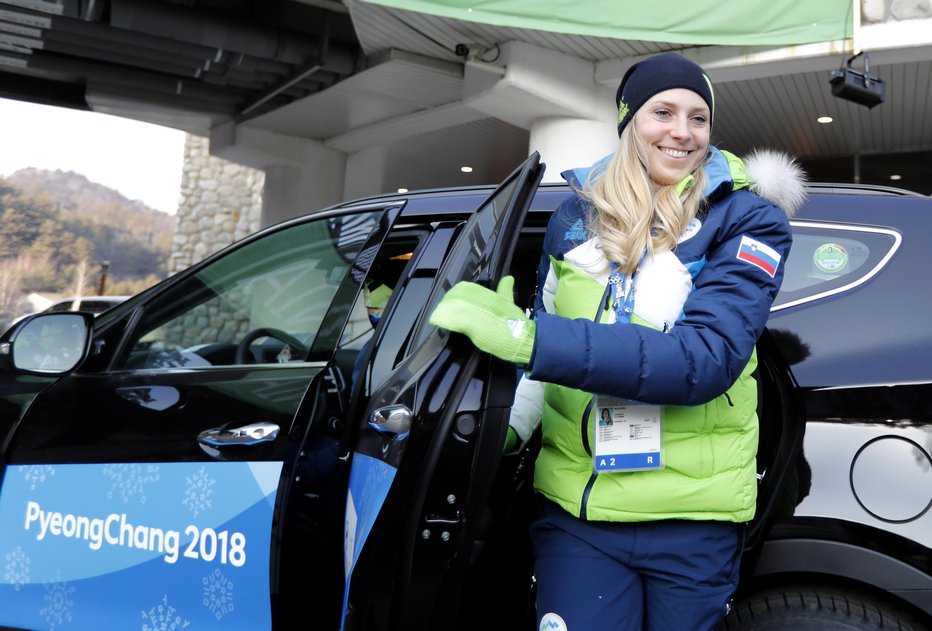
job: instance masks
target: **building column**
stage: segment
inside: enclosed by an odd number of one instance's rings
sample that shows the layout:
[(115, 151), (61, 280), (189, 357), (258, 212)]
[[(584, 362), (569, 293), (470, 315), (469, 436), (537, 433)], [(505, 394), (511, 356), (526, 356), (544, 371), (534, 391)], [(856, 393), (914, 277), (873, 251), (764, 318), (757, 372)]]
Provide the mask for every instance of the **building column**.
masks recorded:
[(236, 125), (231, 122), (212, 130), (210, 141), (211, 154), (265, 171), (260, 227), (265, 227), (287, 219), (310, 213), (343, 200), (346, 154), (328, 147), (319, 141), (304, 139)]
[(529, 131), (529, 151), (539, 151), (547, 166), (544, 181), (561, 181), (560, 172), (567, 168), (589, 164), (614, 150), (617, 143), (617, 113), (614, 103), (614, 94), (617, 82), (607, 84), (596, 82), (596, 64), (572, 56), (544, 49), (522, 42), (510, 42), (502, 46), (500, 65), (469, 62), (465, 65), (463, 102), (468, 107)]
[(562, 182), (561, 172), (571, 168), (589, 165), (602, 157), (615, 151), (618, 140), (616, 123), (612, 120), (595, 120), (559, 117), (549, 117), (535, 120), (530, 127), (529, 150), (539, 152), (546, 167), (543, 182)]
[(388, 162), (387, 151), (384, 144), (361, 150), (348, 156), (346, 161), (345, 182), (342, 192), (344, 201), (389, 192), (385, 190), (385, 184)]
[(313, 212), (342, 201), (345, 163), (345, 157), (341, 155), (319, 156), (307, 166), (298, 166), (290, 164), (271, 164), (265, 167), (265, 185), (263, 189), (263, 198), (261, 226), (265, 227), (287, 219)]

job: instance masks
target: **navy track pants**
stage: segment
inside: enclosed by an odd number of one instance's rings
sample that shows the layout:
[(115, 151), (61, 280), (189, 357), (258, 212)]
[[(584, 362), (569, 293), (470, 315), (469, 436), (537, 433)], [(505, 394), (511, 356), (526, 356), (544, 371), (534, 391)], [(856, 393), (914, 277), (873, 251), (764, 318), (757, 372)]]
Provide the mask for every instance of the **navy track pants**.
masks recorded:
[(719, 622), (727, 612), (729, 600), (737, 585), (745, 525), (727, 522), (673, 520), (635, 523), (589, 522), (577, 519), (553, 503), (543, 499), (540, 516), (530, 527), (535, 554), (535, 573), (537, 581), (537, 625), (543, 631), (707, 631)]

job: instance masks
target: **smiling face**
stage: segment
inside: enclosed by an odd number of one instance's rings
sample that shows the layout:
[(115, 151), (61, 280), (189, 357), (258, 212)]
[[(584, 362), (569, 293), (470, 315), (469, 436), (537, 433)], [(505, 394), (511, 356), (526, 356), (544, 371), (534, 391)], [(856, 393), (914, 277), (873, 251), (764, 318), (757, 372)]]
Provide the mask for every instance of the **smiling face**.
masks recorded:
[(706, 156), (710, 138), (710, 111), (702, 97), (690, 90), (678, 88), (664, 91), (655, 95), (638, 110), (633, 119), (634, 131), (642, 141), (647, 151), (647, 170), (652, 181), (660, 186), (675, 184), (693, 171)]

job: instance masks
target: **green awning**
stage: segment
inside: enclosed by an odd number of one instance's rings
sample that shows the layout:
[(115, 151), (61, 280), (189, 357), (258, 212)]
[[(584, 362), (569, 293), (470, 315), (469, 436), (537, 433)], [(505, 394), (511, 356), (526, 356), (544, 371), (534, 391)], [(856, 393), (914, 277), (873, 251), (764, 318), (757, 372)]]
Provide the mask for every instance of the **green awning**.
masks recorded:
[(844, 39), (852, 35), (852, 0), (503, 0), (365, 0), (383, 6), (492, 25), (616, 39), (653, 41), (692, 45), (755, 45), (778, 46)]

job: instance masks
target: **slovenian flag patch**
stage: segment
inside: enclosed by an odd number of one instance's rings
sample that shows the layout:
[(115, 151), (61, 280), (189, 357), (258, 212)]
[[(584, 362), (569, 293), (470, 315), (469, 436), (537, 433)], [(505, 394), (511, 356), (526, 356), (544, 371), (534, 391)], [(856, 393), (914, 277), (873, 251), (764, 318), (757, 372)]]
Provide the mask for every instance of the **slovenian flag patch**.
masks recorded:
[(763, 243), (745, 235), (746, 236), (742, 236), (737, 256), (738, 259), (753, 264), (766, 272), (770, 277), (774, 277), (781, 258), (780, 254), (772, 248)]

